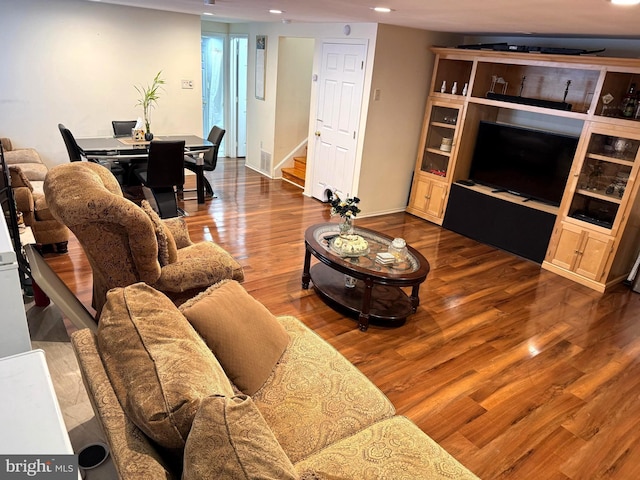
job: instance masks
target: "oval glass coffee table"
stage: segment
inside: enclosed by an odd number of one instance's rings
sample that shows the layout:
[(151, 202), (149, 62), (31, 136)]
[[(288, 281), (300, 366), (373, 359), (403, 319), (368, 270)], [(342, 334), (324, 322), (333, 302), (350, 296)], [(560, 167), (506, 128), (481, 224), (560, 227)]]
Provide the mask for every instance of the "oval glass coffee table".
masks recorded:
[[(412, 247), (407, 246), (408, 252), (406, 259), (387, 266), (376, 262), (376, 253), (386, 252), (393, 238), (372, 230), (355, 227), (355, 233), (363, 237), (369, 243), (369, 251), (360, 256), (341, 256), (331, 248), (330, 242), (339, 235), (337, 223), (324, 223), (311, 226), (305, 231), (305, 257), (301, 288), (308, 289), (311, 281), (315, 290), (330, 306), (358, 319), (358, 326), (361, 331), (366, 331), (370, 323), (387, 326), (398, 326), (404, 324), (408, 316), (416, 311), (419, 304), (419, 288), (421, 283), (425, 281), (430, 268), (429, 264), (425, 257)], [(346, 276), (356, 279), (355, 286), (350, 287), (346, 285)], [(411, 296), (407, 295), (400, 287), (412, 287)], [(311, 267), (311, 258), (313, 254), (320, 262)]]

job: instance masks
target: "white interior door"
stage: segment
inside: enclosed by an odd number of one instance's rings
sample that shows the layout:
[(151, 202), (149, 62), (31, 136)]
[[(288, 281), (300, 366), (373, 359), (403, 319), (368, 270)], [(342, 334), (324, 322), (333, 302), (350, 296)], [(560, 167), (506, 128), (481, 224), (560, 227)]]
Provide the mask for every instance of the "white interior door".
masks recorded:
[(367, 45), (324, 43), (322, 49), (322, 58), (319, 85), (315, 140), (312, 196), (320, 200), (326, 200), (325, 193), (326, 189), (334, 190), (342, 197), (352, 193), (355, 168), (358, 130), (361, 108), (364, 78), (364, 65), (367, 49)]

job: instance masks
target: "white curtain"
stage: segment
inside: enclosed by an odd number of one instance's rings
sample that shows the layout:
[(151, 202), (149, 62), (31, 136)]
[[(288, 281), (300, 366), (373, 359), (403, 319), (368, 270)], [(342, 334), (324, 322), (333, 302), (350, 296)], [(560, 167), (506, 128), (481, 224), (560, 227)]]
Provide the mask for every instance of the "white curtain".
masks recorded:
[[(225, 95), (224, 82), (224, 54), (225, 36), (221, 35), (208, 35), (202, 37), (202, 64), (203, 106), (203, 119), (204, 137), (207, 137), (212, 127), (216, 125), (221, 128), (225, 128), (224, 123), (224, 99)], [(221, 146), (220, 153), (224, 152), (223, 146)]]

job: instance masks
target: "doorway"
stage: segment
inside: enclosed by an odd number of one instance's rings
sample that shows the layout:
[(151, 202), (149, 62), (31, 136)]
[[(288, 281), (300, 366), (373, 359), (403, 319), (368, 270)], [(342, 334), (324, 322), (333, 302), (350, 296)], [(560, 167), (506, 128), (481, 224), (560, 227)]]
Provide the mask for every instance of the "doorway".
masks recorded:
[(202, 62), (202, 92), (203, 136), (207, 137), (212, 127), (217, 126), (227, 131), (219, 150), (220, 156), (246, 157), (246, 119), (248, 39), (246, 35), (228, 35), (208, 33), (202, 36), (201, 48)]

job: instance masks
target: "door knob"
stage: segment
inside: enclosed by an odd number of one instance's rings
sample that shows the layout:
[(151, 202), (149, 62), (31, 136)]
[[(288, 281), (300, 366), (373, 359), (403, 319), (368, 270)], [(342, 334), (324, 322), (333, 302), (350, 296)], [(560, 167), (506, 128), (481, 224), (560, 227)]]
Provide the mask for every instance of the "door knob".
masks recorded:
[(320, 131), (316, 131), (315, 134), (316, 137), (320, 137), (321, 136), (321, 132)]

